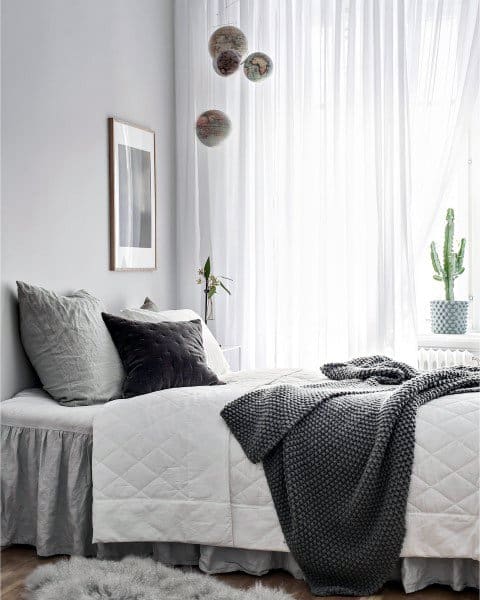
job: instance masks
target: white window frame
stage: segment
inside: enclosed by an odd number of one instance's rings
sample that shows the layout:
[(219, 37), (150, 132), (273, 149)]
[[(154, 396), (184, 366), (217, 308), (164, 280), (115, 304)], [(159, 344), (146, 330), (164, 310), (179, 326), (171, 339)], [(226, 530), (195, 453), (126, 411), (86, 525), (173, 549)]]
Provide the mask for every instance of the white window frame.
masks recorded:
[(469, 229), (468, 234), (469, 237), (467, 245), (469, 256), (468, 285), (468, 293), (471, 304), (470, 308), (471, 312), (471, 328), (472, 332), (480, 332), (480, 116), (476, 114), (468, 135), (468, 225)]

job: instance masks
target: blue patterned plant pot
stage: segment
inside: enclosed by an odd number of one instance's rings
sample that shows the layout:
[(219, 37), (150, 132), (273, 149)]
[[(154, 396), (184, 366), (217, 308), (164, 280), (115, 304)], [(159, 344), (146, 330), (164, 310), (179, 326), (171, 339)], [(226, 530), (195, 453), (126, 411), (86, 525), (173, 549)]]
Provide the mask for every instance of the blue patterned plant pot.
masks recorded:
[(430, 302), (431, 314), (431, 321), (432, 333), (439, 334), (465, 334), (467, 330), (468, 312), (469, 301), (457, 301), (435, 300)]

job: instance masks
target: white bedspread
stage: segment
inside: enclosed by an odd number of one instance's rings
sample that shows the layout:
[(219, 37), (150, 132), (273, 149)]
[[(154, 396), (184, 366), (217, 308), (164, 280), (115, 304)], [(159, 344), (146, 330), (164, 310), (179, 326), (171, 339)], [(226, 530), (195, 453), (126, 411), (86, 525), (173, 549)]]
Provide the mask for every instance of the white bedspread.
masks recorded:
[[(227, 376), (228, 385), (171, 389), (134, 398), (111, 402), (95, 416), (93, 428), (93, 527), (95, 542), (171, 541), (262, 550), (288, 551), (275, 511), (262, 466), (250, 463), (218, 413), (226, 403), (256, 387), (281, 383), (301, 384), (322, 379), (320, 374), (301, 370), (278, 370), (241, 372)], [(402, 557), (464, 557), (479, 560), (479, 440), (480, 400), (475, 393), (467, 393), (439, 398), (423, 406), (418, 412), (414, 463), (407, 510), (407, 531), (402, 552)]]

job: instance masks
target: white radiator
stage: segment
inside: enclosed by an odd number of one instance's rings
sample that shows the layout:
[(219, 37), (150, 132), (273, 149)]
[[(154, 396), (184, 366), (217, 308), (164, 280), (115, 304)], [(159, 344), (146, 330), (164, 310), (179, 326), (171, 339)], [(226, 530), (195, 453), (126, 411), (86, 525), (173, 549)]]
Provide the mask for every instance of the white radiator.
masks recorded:
[(418, 351), (418, 368), (421, 370), (429, 370), (451, 366), (458, 365), (474, 366), (479, 364), (478, 357), (475, 356), (467, 350), (447, 349), (425, 348), (420, 347)]

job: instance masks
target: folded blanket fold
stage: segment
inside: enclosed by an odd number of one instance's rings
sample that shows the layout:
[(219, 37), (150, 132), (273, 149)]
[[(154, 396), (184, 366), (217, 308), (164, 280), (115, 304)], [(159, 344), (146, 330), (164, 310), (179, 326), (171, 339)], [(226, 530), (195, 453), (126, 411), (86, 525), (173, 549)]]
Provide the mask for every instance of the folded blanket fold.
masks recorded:
[(375, 355), (373, 356), (356, 358), (344, 363), (327, 363), (321, 367), (321, 372), (331, 379), (336, 380), (356, 379), (365, 380), (370, 379), (379, 383), (386, 384), (399, 384), (420, 374), (419, 371), (407, 364), (393, 360), (385, 356)]
[(325, 365), (321, 370), (336, 381), (298, 387), (285, 385), (253, 391), (227, 405), (221, 414), (251, 462), (262, 462), (286, 542), (302, 569), (313, 593), (320, 595), (367, 595), (375, 593), (385, 582), (399, 557), (405, 532), (405, 514), (414, 450), (416, 411), (423, 404), (437, 397), (479, 388), (480, 368), (457, 367), (419, 374), (415, 369), (384, 357), (358, 358), (350, 362)]

